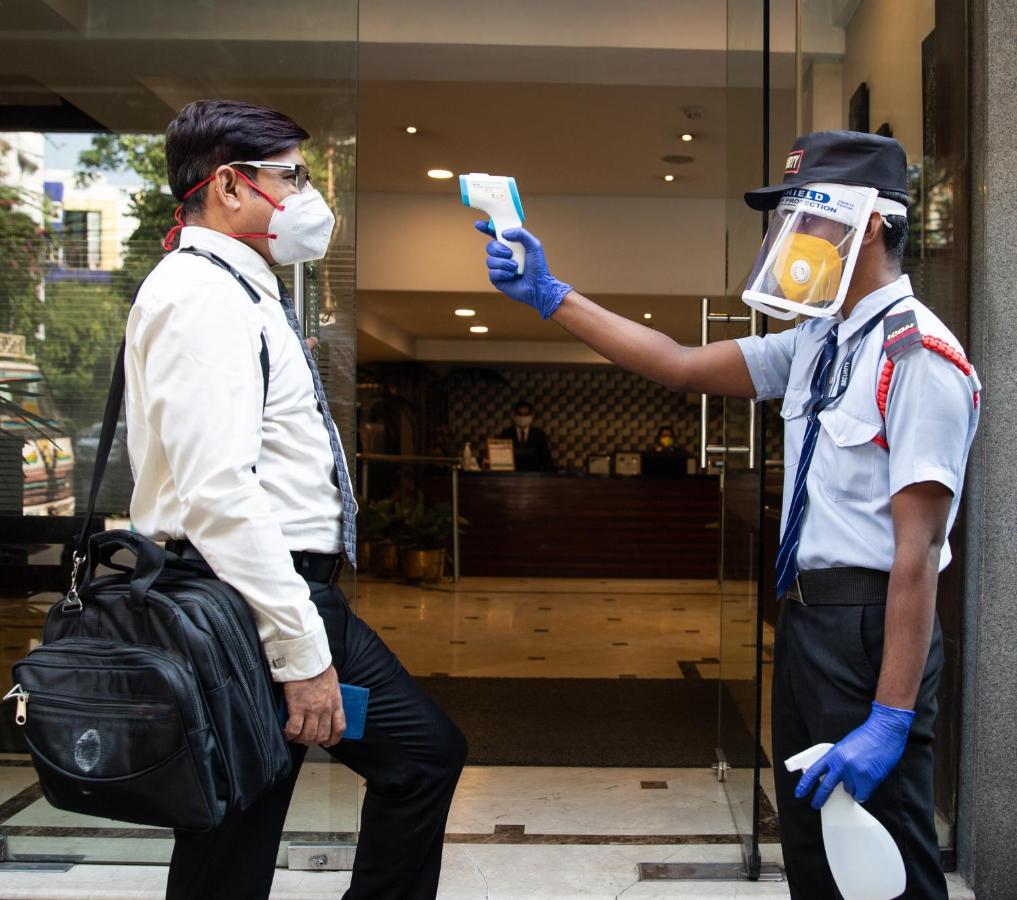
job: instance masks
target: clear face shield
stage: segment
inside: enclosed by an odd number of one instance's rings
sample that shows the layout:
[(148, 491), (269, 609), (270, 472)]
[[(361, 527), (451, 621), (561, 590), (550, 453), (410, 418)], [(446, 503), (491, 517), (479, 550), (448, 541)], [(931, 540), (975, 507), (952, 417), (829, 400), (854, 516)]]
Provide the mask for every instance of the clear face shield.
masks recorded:
[(820, 183), (787, 190), (780, 200), (742, 296), (744, 302), (768, 315), (785, 320), (801, 315), (829, 317), (837, 314), (843, 303), (870, 215), (874, 211), (887, 215), (907, 215), (906, 208), (902, 204), (879, 197), (875, 188)]

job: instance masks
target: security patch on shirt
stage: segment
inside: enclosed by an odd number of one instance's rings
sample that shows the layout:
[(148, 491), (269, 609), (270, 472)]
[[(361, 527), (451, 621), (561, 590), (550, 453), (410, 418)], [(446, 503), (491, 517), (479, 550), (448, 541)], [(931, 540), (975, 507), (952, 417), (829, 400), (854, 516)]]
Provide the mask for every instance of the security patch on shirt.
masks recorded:
[(922, 343), (923, 337), (918, 327), (916, 315), (913, 309), (899, 313), (887, 315), (884, 321), (884, 344), (883, 349), (888, 359), (894, 359), (912, 347)]

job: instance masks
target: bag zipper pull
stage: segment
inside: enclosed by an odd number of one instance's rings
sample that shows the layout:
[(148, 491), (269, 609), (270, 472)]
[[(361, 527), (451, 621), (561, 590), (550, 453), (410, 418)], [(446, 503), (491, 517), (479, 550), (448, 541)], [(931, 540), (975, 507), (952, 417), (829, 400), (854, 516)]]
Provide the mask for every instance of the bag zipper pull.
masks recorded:
[(2, 699), (4, 701), (11, 699), (16, 699), (16, 711), (15, 720), (17, 725), (22, 726), (26, 724), (27, 720), (27, 704), (29, 697), (29, 693), (25, 691), (20, 684), (16, 684)]

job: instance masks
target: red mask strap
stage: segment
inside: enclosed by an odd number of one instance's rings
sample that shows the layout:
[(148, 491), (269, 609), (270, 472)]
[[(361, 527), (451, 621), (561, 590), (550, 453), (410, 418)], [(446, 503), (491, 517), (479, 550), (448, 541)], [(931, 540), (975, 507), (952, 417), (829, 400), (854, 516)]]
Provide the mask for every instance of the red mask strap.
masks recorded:
[(277, 204), (269, 195), (262, 190), (249, 178), (242, 172), (237, 169), (236, 174), (252, 188), (256, 192), (274, 207), (277, 211), (283, 211), (285, 207), (281, 204)]
[[(175, 209), (174, 215), (175, 225), (168, 230), (163, 242), (163, 249), (168, 252), (172, 250), (174, 242), (177, 236), (186, 224), (182, 217), (183, 203)], [(182, 199), (186, 201), (191, 196), (215, 179), (215, 175), (213, 174), (190, 189), (185, 193)]]
[[(182, 214), (183, 205), (182, 204), (175, 209), (174, 218), (176, 223), (167, 233), (163, 242), (163, 250), (171, 251), (177, 236), (186, 224), (183, 219)], [(249, 178), (237, 169), (236, 174), (256, 192), (272, 205), (277, 211), (283, 211), (285, 207), (281, 204), (277, 204), (270, 196), (263, 191)], [(276, 239), (277, 235), (273, 233), (232, 233), (229, 237), (254, 239), (261, 238)], [(185, 200), (214, 180), (216, 176), (213, 174), (186, 192), (183, 198)]]

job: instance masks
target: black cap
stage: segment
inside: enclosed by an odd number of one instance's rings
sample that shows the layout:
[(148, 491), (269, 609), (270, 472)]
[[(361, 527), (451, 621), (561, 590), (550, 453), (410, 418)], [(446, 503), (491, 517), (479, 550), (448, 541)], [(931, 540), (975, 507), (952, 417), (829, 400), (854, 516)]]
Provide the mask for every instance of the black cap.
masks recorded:
[(745, 193), (745, 200), (752, 209), (769, 210), (777, 206), (784, 191), (807, 184), (824, 182), (872, 187), (882, 192), (895, 192), (908, 195), (907, 159), (902, 145), (895, 139), (874, 134), (849, 131), (825, 131), (802, 135), (796, 141), (786, 160), (783, 182)]

